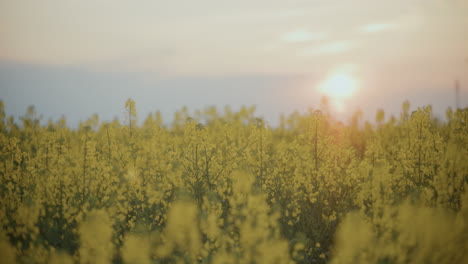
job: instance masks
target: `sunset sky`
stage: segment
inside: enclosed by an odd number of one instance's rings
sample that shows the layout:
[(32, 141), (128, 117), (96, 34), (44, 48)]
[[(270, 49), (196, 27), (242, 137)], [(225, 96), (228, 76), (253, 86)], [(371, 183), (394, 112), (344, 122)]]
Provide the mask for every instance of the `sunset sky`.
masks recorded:
[(275, 1), (271, 0), (239, 1), (209, 0), (190, 1), (46, 0), (1, 0), (0, 5), (0, 97), (5, 103), (7, 112), (18, 117), (24, 114), (28, 105), (35, 105), (38, 113), (55, 120), (64, 114), (72, 126), (96, 113), (106, 120), (122, 116), (125, 100), (130, 97), (136, 101), (140, 119), (145, 119), (147, 112), (160, 110), (169, 122), (174, 111), (185, 106), (192, 110), (214, 105), (222, 109), (226, 104), (237, 110), (242, 105), (257, 105), (257, 113), (275, 125), (280, 113), (303, 112), (309, 107), (318, 107), (321, 97), (329, 91), (329, 86), (352, 85), (352, 91), (338, 91), (338, 96), (331, 94), (330, 103), (336, 116), (345, 121), (359, 106), (370, 120), (378, 107), (392, 114), (398, 114), (402, 102), (408, 98), (414, 107), (432, 104), (437, 115), (443, 118), (446, 107), (455, 105), (454, 82), (458, 78), (461, 88), (460, 106), (468, 105), (468, 0), (396, 0), (392, 1), (346, 0)]

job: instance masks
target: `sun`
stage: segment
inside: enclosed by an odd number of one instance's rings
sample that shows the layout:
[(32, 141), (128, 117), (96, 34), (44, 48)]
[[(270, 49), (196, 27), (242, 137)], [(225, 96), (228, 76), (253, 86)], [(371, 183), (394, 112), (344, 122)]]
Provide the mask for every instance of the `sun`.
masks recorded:
[(333, 99), (345, 99), (351, 97), (354, 93), (357, 88), (357, 80), (349, 74), (345, 73), (334, 73), (322, 82), (319, 86), (319, 91)]
[(343, 111), (345, 107), (344, 101), (352, 97), (358, 88), (358, 81), (353, 75), (350, 71), (338, 70), (332, 73), (323, 80), (318, 86), (318, 91), (329, 99), (338, 111)]

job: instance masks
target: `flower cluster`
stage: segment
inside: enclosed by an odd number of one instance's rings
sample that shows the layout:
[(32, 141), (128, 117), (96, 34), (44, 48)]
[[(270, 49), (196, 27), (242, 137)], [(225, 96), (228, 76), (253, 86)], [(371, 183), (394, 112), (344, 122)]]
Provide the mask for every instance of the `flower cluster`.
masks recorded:
[(13, 117), (7, 117), (0, 101), (0, 255), (3, 263), (318, 263), (463, 263), (467, 261), (468, 207), (468, 113), (467, 109), (448, 110), (445, 122), (433, 118), (430, 106), (409, 113), (409, 103), (403, 104), (401, 116), (386, 119), (384, 111), (378, 110), (374, 124), (362, 121), (360, 112), (356, 112), (348, 124), (337, 121), (328, 112), (326, 106), (281, 118), (280, 126), (273, 128), (254, 114), (255, 109), (243, 107), (236, 112), (227, 107), (222, 114), (213, 107), (191, 113), (185, 108), (176, 113), (171, 124), (162, 120), (160, 113), (151, 114), (139, 124), (135, 101), (128, 100), (125, 105), (125, 121), (102, 122), (96, 114), (73, 129), (67, 127), (65, 119), (43, 125), (32, 106), (18, 124)]

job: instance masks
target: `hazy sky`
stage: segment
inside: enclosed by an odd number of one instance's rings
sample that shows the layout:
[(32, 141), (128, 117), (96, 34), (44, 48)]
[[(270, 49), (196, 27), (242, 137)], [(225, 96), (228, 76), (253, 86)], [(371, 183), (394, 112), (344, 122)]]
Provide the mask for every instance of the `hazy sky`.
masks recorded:
[(7, 112), (19, 116), (25, 113), (27, 106), (33, 104), (44, 117), (57, 119), (64, 114), (72, 125), (97, 113), (104, 119), (122, 116), (124, 102), (129, 97), (135, 99), (141, 120), (151, 111), (161, 110), (166, 118), (170, 119), (174, 111), (185, 105), (192, 110), (213, 105), (222, 107), (229, 105), (236, 109), (242, 105), (257, 105), (258, 113), (274, 124), (281, 113), (289, 113), (295, 110), (304, 111), (309, 107), (317, 107), (321, 96), (319, 85), (339, 69), (346, 69), (346, 73), (356, 84), (355, 93), (339, 102), (334, 110), (341, 119), (346, 119), (358, 106), (372, 119), (376, 108), (383, 108), (397, 114), (404, 99), (409, 99), (413, 106), (432, 104), (437, 114), (443, 116), (446, 107), (455, 105), (454, 79), (461, 81), (462, 107), (468, 104), (468, 0), (402, 0), (386, 1), (364, 0), (343, 0), (275, 1), (271, 0), (227, 1), (222, 0), (174, 1), (143, 0), (137, 1), (97, 0), (0, 0), (0, 97), (5, 103)]

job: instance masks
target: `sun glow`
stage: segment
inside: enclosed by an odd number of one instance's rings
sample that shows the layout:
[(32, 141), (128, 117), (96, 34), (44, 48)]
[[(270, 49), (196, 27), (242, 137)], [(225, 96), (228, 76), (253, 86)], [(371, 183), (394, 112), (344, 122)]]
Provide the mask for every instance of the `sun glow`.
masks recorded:
[(319, 91), (328, 96), (334, 99), (343, 99), (348, 98), (353, 95), (357, 87), (357, 81), (353, 77), (348, 74), (344, 73), (335, 73), (321, 83), (319, 87)]
[(358, 82), (349, 71), (342, 71), (336, 71), (329, 75), (325, 80), (320, 83), (318, 87), (318, 91), (330, 99), (335, 107), (337, 111), (343, 111), (345, 107), (344, 101), (352, 96), (356, 91), (358, 87)]

